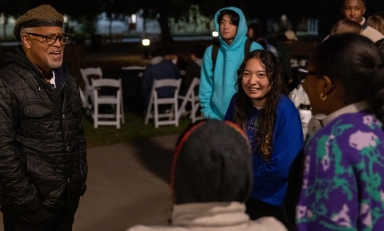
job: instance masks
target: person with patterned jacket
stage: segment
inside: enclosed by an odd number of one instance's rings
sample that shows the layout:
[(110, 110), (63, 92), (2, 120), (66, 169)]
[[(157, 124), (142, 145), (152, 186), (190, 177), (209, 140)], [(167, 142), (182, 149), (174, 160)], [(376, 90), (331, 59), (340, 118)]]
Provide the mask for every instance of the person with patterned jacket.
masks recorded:
[(383, 80), (384, 72), (384, 66), (374, 42), (365, 37), (353, 33), (331, 36), (317, 47), (309, 60), (308, 70), (303, 70), (303, 86), (308, 95), (314, 116), (308, 126), (308, 131), (316, 131), (310, 137), (304, 149), (303, 166), (303, 177), (300, 194), (296, 208), (296, 226), (299, 231), (334, 230), (383, 230), (384, 224), (384, 133), (383, 129), (384, 115), (383, 110), (384, 84)]

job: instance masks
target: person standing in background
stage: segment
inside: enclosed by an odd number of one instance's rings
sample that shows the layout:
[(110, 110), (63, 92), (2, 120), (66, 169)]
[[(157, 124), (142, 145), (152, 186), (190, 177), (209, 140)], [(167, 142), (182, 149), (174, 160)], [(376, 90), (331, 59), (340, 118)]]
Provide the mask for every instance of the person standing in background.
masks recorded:
[[(204, 50), (207, 48), (204, 46), (199, 44), (195, 44), (191, 47), (190, 54), (191, 61), (187, 66), (187, 71), (185, 76), (183, 79), (181, 84), (180, 95), (185, 95), (187, 92), (194, 78), (196, 77), (200, 79), (201, 72), (202, 60), (204, 54)], [(198, 88), (196, 92), (196, 95), (198, 95)]]
[(375, 29), (381, 33), (384, 34), (384, 19), (377, 15), (373, 15), (367, 18), (367, 25)]
[(86, 142), (84, 136), (83, 123), (79, 90), (75, 77), (69, 74), (67, 69), (63, 62), (64, 49), (69, 37), (62, 32), (64, 17), (49, 5), (42, 5), (28, 11), (18, 19), (12, 33), (21, 43), (15, 54), (6, 54), (6, 65), (0, 72), (0, 202), (5, 231), (25, 230), (30, 231), (71, 231), (74, 220), (74, 216), (79, 204), (80, 197), (84, 194), (86, 187), (85, 183), (87, 177)]
[[(219, 33), (218, 37), (220, 44), (219, 48), (216, 47), (216, 58), (213, 62), (214, 53), (213, 55), (214, 45), (209, 46), (204, 53), (201, 75), (201, 81), (199, 91), (200, 104), (202, 108), (201, 111), (206, 118), (219, 119), (223, 119), (229, 104), (231, 98), (236, 91), (234, 87), (236, 80), (236, 71), (241, 63), (245, 55), (246, 33), (248, 28), (244, 14), (239, 8), (233, 7), (226, 7), (217, 11), (214, 18), (216, 29)], [(262, 49), (261, 45), (253, 41), (250, 46), (249, 52), (258, 49)]]
[(168, 60), (172, 62), (175, 66), (176, 65), (180, 72), (180, 75), (185, 76), (187, 67), (187, 63), (181, 56), (176, 53), (173, 47), (168, 47), (165, 49), (164, 56), (164, 60)]
[[(146, 108), (148, 105), (154, 80), (171, 79), (180, 79), (180, 72), (178, 68), (169, 60), (164, 60), (164, 51), (159, 48), (155, 48), (151, 53), (151, 59), (150, 63), (145, 70), (142, 77), (141, 84), (141, 94), (145, 98)], [(170, 87), (164, 87), (157, 89), (158, 98), (172, 97), (176, 88)], [(167, 105), (162, 105), (166, 107)]]
[(369, 38), (370, 39), (374, 42), (376, 42), (384, 38), (384, 35), (375, 29), (368, 25), (367, 24), (366, 19), (362, 16), (364, 15), (366, 10), (365, 3), (366, 0), (344, 0), (342, 6), (341, 11), (345, 19), (354, 21), (362, 25), (363, 28), (362, 35)]

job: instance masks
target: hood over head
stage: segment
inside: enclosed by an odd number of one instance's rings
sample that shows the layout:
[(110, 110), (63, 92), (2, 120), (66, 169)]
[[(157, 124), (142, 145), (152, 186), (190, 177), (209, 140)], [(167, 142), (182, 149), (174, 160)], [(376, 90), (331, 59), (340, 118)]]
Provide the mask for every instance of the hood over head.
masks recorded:
[(177, 204), (213, 202), (229, 202), (233, 201), (244, 202), (247, 198), (251, 189), (252, 179), (251, 156), (248, 141), (244, 132), (240, 127), (230, 121), (208, 120), (203, 120), (194, 124), (181, 135), (173, 158), (171, 180), (171, 187), (173, 191), (174, 201)]
[[(215, 26), (216, 30), (219, 32), (219, 36), (218, 37), (221, 44), (228, 48), (229, 47), (237, 47), (241, 45), (246, 39), (246, 35), (248, 28), (245, 16), (241, 9), (234, 7), (226, 7), (217, 11), (214, 18)], [(234, 39), (234, 40), (230, 46), (223, 40), (220, 34), (220, 24), (217, 22), (219, 14), (220, 15), (221, 10), (231, 10), (235, 12), (239, 15), (239, 22), (236, 35)]]

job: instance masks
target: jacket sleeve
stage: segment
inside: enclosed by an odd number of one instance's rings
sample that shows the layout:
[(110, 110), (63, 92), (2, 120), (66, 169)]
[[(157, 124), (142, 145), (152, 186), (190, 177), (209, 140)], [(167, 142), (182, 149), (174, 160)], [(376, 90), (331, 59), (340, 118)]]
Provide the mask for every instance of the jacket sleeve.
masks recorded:
[(259, 177), (268, 180), (286, 180), (288, 177), (289, 171), (291, 164), (299, 153), (302, 148), (304, 142), (303, 137), (302, 127), (300, 119), (298, 112), (294, 106), (292, 102), (288, 102), (293, 105), (286, 105), (279, 110), (277, 115), (275, 131), (273, 144), (272, 151), (272, 155), (270, 161), (267, 161), (262, 165), (255, 171), (255, 177)]
[(34, 185), (29, 180), (22, 163), (17, 154), (17, 150), (15, 138), (16, 134), (17, 107), (11, 91), (11, 87), (0, 80), (0, 201), (3, 212), (5, 210), (11, 211), (14, 213), (26, 213), (40, 209), (40, 201), (38, 193)]
[[(80, 150), (82, 154), (81, 159), (81, 172), (83, 176), (83, 184), (81, 190), (81, 195), (85, 195), (84, 194), (86, 190), (86, 183), (88, 171), (87, 158), (86, 142), (84, 130), (83, 121), (83, 117), (81, 111), (79, 116), (81, 117), (79, 126), (81, 130), (80, 135), (79, 133), (80, 146)], [(81, 101), (79, 93), (78, 94), (78, 102), (80, 103)], [(78, 90), (79, 92), (79, 88), (76, 83), (76, 87)]]
[(211, 105), (211, 100), (213, 93), (213, 83), (214, 85), (212, 66), (212, 59), (211, 54), (212, 50), (212, 46), (209, 46), (206, 50), (204, 54), (203, 59), (201, 71), (201, 80), (200, 84), (199, 91), (200, 104), (202, 108), (201, 111), (207, 119), (208, 118), (212, 118), (213, 115)]

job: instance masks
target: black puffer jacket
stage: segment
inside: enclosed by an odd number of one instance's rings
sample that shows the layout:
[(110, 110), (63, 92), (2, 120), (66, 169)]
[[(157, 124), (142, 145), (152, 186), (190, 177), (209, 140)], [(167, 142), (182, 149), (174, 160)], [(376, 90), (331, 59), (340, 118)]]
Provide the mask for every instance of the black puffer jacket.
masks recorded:
[(20, 48), (17, 54), (6, 54), (6, 67), (0, 70), (0, 198), (1, 208), (4, 213), (22, 214), (38, 210), (42, 207), (51, 212), (55, 212), (64, 207), (77, 207), (80, 195), (85, 192), (85, 182), (87, 174), (86, 147), (82, 122), (81, 105), (78, 88), (75, 77), (69, 75), (64, 65), (54, 70), (57, 88), (53, 90), (50, 85), (43, 78), (36, 67), (29, 61)]

